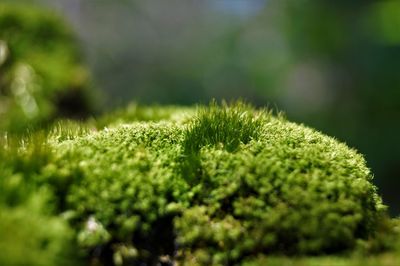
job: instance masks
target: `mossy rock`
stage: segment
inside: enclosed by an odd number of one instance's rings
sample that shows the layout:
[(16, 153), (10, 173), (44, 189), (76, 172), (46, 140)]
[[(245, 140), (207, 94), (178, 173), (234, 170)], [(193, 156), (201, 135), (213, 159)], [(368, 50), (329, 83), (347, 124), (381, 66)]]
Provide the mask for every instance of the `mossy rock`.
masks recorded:
[(17, 152), (18, 156), (3, 156), (10, 176), (20, 173), (28, 182), (38, 188), (44, 187), (52, 193), (55, 213), (68, 220), (80, 248), (93, 265), (166, 265), (177, 262), (183, 265), (232, 265), (246, 263), (253, 265), (265, 262), (265, 256), (314, 256), (378, 252), (393, 249), (398, 237), (398, 231), (389, 219), (372, 182), (372, 175), (361, 154), (334, 139), (305, 126), (289, 122), (281, 115), (276, 116), (266, 110), (258, 110), (241, 103), (231, 105), (224, 104), (193, 108), (131, 106), (126, 111), (119, 111), (95, 122), (85, 124), (61, 123), (52, 130), (44, 141), (27, 140), (28, 147)]
[[(307, 127), (289, 122), (283, 116), (274, 116), (268, 111), (254, 109), (243, 104), (214, 106), (200, 107), (195, 116), (189, 109), (176, 110), (177, 117), (172, 112), (164, 118), (147, 116), (146, 121), (130, 122), (128, 118), (103, 129), (81, 134), (59, 137), (59, 133), (54, 134), (49, 143), (55, 156), (41, 170), (41, 182), (51, 184), (56, 194), (60, 211), (67, 212), (71, 223), (77, 230), (79, 244), (103, 263), (130, 264), (166, 262), (174, 260), (204, 265), (215, 264), (232, 265), (262, 254), (299, 255), (335, 254), (354, 250), (374, 239), (385, 215), (385, 209), (371, 181), (372, 176), (362, 156), (342, 143)], [(133, 121), (138, 119), (133, 116), (125, 115)]]
[(82, 63), (79, 45), (72, 31), (62, 18), (54, 14), (54, 12), (36, 7), (9, 3), (0, 3), (0, 10), (0, 130), (14, 132), (22, 132), (28, 127), (33, 128), (50, 121), (56, 117), (83, 117), (93, 110), (93, 105), (90, 99), (90, 80), (88, 71)]

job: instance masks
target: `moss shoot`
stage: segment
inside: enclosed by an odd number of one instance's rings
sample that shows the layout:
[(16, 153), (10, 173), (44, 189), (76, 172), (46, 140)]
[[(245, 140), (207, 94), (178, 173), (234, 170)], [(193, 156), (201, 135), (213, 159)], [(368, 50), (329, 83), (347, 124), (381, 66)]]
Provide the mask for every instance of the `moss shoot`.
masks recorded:
[[(96, 122), (84, 125), (60, 122), (47, 136), (45, 148), (37, 150), (29, 148), (14, 151), (17, 155), (3, 157), (17, 158), (26, 164), (17, 163), (15, 158), (2, 166), (7, 170), (2, 182), (18, 175), (35, 185), (28, 192), (45, 187), (52, 196), (53, 216), (67, 220), (80, 249), (85, 258), (96, 265), (173, 265), (233, 265), (245, 263), (252, 265), (264, 264), (266, 256), (334, 255), (358, 252), (376, 252), (395, 247), (388, 242), (395, 232), (372, 182), (372, 175), (361, 155), (334, 139), (304, 126), (289, 122), (283, 117), (239, 103), (231, 105), (214, 103), (196, 110), (167, 108), (163, 116), (163, 108), (132, 107)], [(34, 158), (43, 158), (37, 163), (31, 164)], [(11, 148), (5, 148), (2, 153), (10, 152)], [(2, 200), (7, 207), (12, 205)]]

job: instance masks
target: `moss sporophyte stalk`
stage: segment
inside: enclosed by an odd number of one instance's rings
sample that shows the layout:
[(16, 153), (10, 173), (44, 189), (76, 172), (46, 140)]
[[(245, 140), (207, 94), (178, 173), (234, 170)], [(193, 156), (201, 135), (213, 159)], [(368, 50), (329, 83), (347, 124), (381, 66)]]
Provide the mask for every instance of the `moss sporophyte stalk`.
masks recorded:
[[(151, 265), (176, 262), (182, 265), (232, 265), (252, 261), (265, 255), (288, 256), (343, 254), (354, 252), (378, 252), (392, 247), (388, 239), (395, 234), (375, 186), (371, 183), (372, 175), (361, 154), (334, 139), (305, 126), (289, 122), (282, 115), (274, 116), (269, 110), (259, 110), (242, 103), (213, 105), (194, 108), (162, 107), (131, 107), (124, 111), (119, 111), (95, 122), (81, 123), (61, 122), (47, 133), (36, 133), (24, 140), (24, 148), (8, 139), (3, 138), (9, 147), (1, 150), (2, 187), (1, 201), (4, 206), (32, 206), (32, 198), (44, 195), (37, 213), (43, 216), (43, 225), (57, 221), (68, 227), (62, 230), (78, 243), (78, 254), (99, 265)], [(48, 241), (56, 246), (67, 243), (54, 235), (49, 235)], [(50, 205), (52, 211), (44, 211)], [(12, 220), (1, 220), (6, 224)]]

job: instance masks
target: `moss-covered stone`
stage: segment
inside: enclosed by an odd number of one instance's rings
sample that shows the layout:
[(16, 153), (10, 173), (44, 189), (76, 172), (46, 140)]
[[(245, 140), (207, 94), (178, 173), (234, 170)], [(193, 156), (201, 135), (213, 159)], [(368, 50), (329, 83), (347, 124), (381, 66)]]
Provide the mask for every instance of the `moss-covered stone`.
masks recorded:
[(19, 163), (10, 168), (8, 177), (24, 171), (24, 176), (34, 176), (33, 183), (52, 191), (57, 212), (67, 219), (74, 230), (77, 243), (93, 263), (108, 265), (170, 264), (175, 261), (185, 265), (227, 265), (262, 262), (266, 256), (343, 254), (347, 252), (376, 252), (391, 248), (390, 235), (398, 239), (372, 182), (372, 176), (362, 156), (342, 143), (307, 127), (289, 122), (282, 116), (241, 104), (231, 105), (213, 105), (198, 108), (196, 113), (187, 109), (176, 109), (176, 116), (170, 108), (165, 117), (160, 116), (162, 108), (155, 110), (142, 121), (146, 108), (138, 107), (128, 115), (120, 113), (123, 118), (103, 128), (107, 119), (90, 125), (60, 124), (49, 135), (45, 149), (40, 163), (28, 164), (22, 169)]
[(181, 260), (198, 259), (201, 264), (231, 264), (259, 254), (317, 254), (334, 253), (355, 249), (358, 242), (372, 237), (385, 210), (371, 182), (372, 176), (362, 156), (345, 145), (316, 131), (273, 116), (269, 112), (258, 111), (246, 106), (212, 106), (201, 110), (193, 119), (186, 122), (139, 122), (118, 126), (75, 139), (53, 144), (58, 158), (44, 169), (44, 175), (55, 180), (64, 180), (59, 189), (66, 190), (65, 209), (71, 211), (80, 231), (89, 230), (86, 223), (93, 218), (110, 236), (92, 244), (93, 250), (99, 246), (108, 246), (117, 255), (121, 246), (136, 249), (135, 258), (122, 258), (131, 261), (153, 262), (161, 256), (176, 257)]

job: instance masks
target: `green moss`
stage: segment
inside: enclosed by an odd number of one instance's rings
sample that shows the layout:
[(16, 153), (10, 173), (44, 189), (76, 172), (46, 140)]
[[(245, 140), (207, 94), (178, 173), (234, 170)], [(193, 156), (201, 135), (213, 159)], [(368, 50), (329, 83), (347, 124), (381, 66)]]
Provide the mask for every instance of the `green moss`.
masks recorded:
[(257, 114), (249, 106), (239, 103), (234, 106), (230, 106), (225, 103), (220, 108), (216, 103), (212, 103), (209, 107), (200, 109), (197, 115), (190, 124), (184, 134), (185, 139), (183, 145), (186, 154), (197, 154), (203, 146), (207, 146), (222, 145), (224, 149), (232, 152), (236, 150), (241, 143), (246, 144), (253, 139), (257, 139), (259, 137), (262, 126), (262, 120), (269, 116), (262, 113)]
[[(345, 145), (312, 129), (289, 122), (281, 116), (275, 117), (269, 112), (238, 103), (234, 105), (220, 105), (212, 104), (208, 107), (200, 107), (194, 116), (190, 117), (190, 110), (181, 115), (183, 109), (154, 109), (152, 115), (144, 115), (146, 107), (119, 113), (122, 118), (104, 119), (111, 122), (94, 122), (84, 125), (60, 123), (48, 134), (45, 147), (38, 153), (32, 148), (22, 150), (22, 164), (13, 159), (5, 165), (10, 166), (4, 181), (22, 172), (34, 180), (29, 182), (39, 188), (44, 186), (52, 193), (57, 212), (68, 218), (78, 244), (94, 264), (111, 265), (130, 265), (180, 262), (185, 265), (229, 265), (245, 263), (263, 264), (266, 256), (295, 256), (337, 254), (363, 254), (393, 249), (398, 238), (396, 227), (386, 216), (386, 210), (372, 182), (372, 176), (362, 156)], [(33, 157), (44, 158), (36, 163)]]
[(31, 196), (28, 201), (12, 208), (0, 205), (0, 248), (2, 252), (0, 254), (0, 265), (35, 265), (39, 266), (66, 265), (79, 265), (79, 254), (74, 253), (73, 245), (73, 232), (64, 219), (60, 217), (49, 215), (47, 208), (48, 204), (44, 201), (43, 195), (47, 192), (41, 191), (39, 195)]
[(182, 217), (176, 219), (176, 227), (178, 231), (178, 240), (191, 256), (197, 252), (207, 255), (202, 264), (215, 263), (229, 264), (239, 261), (244, 257), (264, 253), (287, 254), (317, 254), (336, 253), (355, 248), (359, 239), (367, 239), (373, 235), (384, 209), (374, 187), (371, 183), (372, 176), (361, 155), (333, 139), (308, 128), (266, 115), (257, 133), (258, 137), (246, 143), (241, 141), (238, 149), (229, 152), (224, 146), (204, 145), (200, 150), (197, 183), (192, 189), (195, 195), (192, 207), (184, 211)]
[(74, 246), (74, 232), (63, 217), (57, 214), (53, 204), (54, 196), (48, 185), (41, 183), (41, 170), (51, 159), (51, 150), (46, 144), (46, 140), (43, 133), (37, 133), (33, 136), (19, 139), (0, 134), (0, 251), (0, 265), (73, 265), (79, 265), (81, 255)]
[[(336, 253), (356, 248), (358, 240), (365, 240), (373, 236), (384, 209), (374, 187), (370, 182), (372, 177), (361, 155), (342, 144), (313, 130), (241, 105), (235, 107), (213, 105), (203, 110), (189, 122), (134, 123), (128, 126), (120, 126), (71, 141), (61, 142), (57, 147), (62, 165), (46, 168), (56, 171), (48, 175), (54, 177), (59, 173), (64, 173), (61, 179), (72, 178), (67, 193), (67, 208), (73, 211), (83, 231), (88, 220), (94, 217), (111, 236), (109, 243), (128, 246), (137, 250), (137, 260), (153, 260), (161, 255), (173, 255), (174, 240), (178, 246), (179, 256), (183, 261), (191, 254), (205, 254), (203, 264), (218, 263), (229, 264), (238, 262), (247, 257), (265, 253), (284, 254), (313, 254)], [(195, 153), (198, 160), (195, 165), (197, 169), (188, 176), (186, 171), (180, 171), (187, 162), (188, 153)], [(168, 232), (170, 239), (162, 241), (162, 232)], [(104, 238), (98, 245), (106, 245)]]
[(44, 169), (43, 175), (49, 178), (48, 183), (56, 184), (57, 194), (66, 194), (65, 211), (69, 211), (72, 220), (79, 232), (81, 244), (90, 251), (104, 245), (114, 252), (101, 254), (103, 261), (112, 261), (110, 254), (119, 254), (120, 250), (124, 248), (133, 249), (138, 257), (124, 257), (125, 260), (144, 261), (151, 263), (164, 253), (171, 254), (174, 250), (174, 232), (172, 226), (172, 219), (177, 213), (180, 204), (184, 204), (188, 188), (185, 182), (176, 171), (179, 153), (179, 144), (181, 136), (182, 128), (168, 123), (135, 123), (106, 130), (70, 141), (65, 141), (56, 145), (58, 159)]
[(92, 109), (89, 99), (89, 89), (90, 85), (88, 72), (79, 59), (79, 49), (78, 44), (71, 30), (62, 19), (51, 12), (37, 8), (38, 7), (1, 3), (0, 8), (0, 129), (14, 132), (20, 132), (25, 130), (28, 126), (32, 128), (38, 125), (60, 116), (80, 117), (88, 114)]

